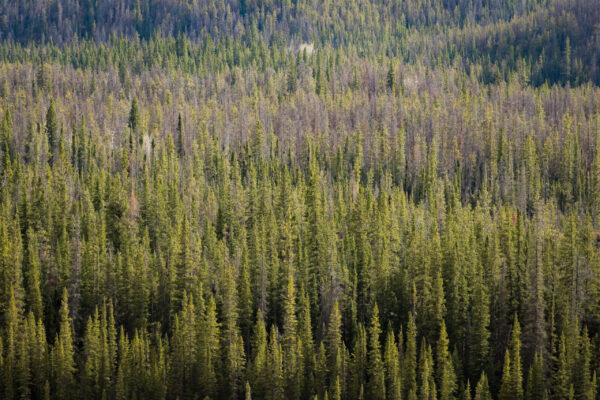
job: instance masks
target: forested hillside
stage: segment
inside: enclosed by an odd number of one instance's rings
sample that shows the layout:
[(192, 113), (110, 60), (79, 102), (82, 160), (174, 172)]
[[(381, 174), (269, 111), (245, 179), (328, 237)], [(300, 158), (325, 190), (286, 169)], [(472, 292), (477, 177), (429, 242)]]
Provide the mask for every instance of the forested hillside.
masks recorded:
[(400, 1), (98, 0), (1, 1), (0, 8), (0, 399), (83, 399), (514, 400), (599, 400), (600, 326), (600, 0), (557, 1), (425, 0)]

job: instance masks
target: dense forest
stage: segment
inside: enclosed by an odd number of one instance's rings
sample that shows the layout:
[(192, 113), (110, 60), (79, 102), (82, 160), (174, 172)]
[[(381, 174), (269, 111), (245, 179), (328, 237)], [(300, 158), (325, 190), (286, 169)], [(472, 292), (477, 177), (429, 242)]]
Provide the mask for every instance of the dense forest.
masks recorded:
[(193, 0), (0, 0), (0, 399), (71, 399), (516, 400), (599, 400), (600, 329), (600, 0)]

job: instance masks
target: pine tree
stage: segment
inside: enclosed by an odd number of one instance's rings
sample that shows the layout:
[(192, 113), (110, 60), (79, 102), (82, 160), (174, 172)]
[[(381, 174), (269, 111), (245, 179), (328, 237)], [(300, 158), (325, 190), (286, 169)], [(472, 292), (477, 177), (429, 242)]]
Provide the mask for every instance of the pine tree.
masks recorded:
[(381, 330), (379, 320), (379, 311), (377, 305), (375, 305), (373, 311), (369, 331), (369, 347), (368, 380), (367, 392), (370, 399), (380, 399), (382, 400), (386, 398), (385, 383), (385, 373), (384, 366), (381, 354), (380, 338), (381, 334)]
[(316, 353), (315, 374), (315, 390), (319, 398), (323, 398), (323, 397), (327, 391), (327, 377), (328, 373), (327, 364), (327, 357), (325, 348), (324, 343), (321, 342)]
[(90, 315), (86, 327), (86, 332), (84, 338), (84, 355), (85, 359), (82, 374), (82, 395), (87, 398), (97, 399), (101, 398), (101, 393), (104, 382), (101, 381), (102, 356), (103, 350), (100, 335), (99, 316), (97, 307), (93, 319)]
[(315, 360), (313, 336), (312, 332), (311, 315), (308, 295), (305, 289), (303, 287), (300, 292), (299, 311), (298, 338), (301, 351), (301, 357), (302, 361), (300, 362), (303, 373), (302, 394), (301, 398), (306, 399), (313, 393), (314, 387), (314, 372), (316, 360)]
[(37, 237), (32, 229), (27, 230), (27, 260), (25, 264), (26, 268), (24, 274), (26, 285), (26, 299), (27, 309), (32, 312), (33, 312), (36, 319), (42, 318), (43, 308), (40, 277), (41, 271), (41, 266), (39, 258), (38, 243)]
[(351, 370), (350, 385), (350, 389), (348, 396), (352, 398), (364, 398), (364, 390), (366, 382), (366, 376), (368, 360), (367, 357), (367, 335), (363, 325), (359, 323), (357, 338), (353, 349)]
[(411, 392), (416, 397), (417, 387), (416, 377), (417, 363), (417, 330), (414, 319), (414, 315), (410, 314), (406, 334), (406, 347), (404, 352), (403, 373), (403, 378), (404, 398), (411, 399)]
[(251, 387), (249, 382), (247, 381), (246, 380), (245, 389), (245, 400), (252, 400)]
[(179, 156), (179, 157), (183, 157), (185, 153), (185, 136), (183, 122), (181, 113), (178, 114), (177, 133), (177, 149)]
[(297, 68), (294, 63), (289, 63), (287, 68), (286, 81), (286, 86), (288, 94), (293, 94), (297, 89), (298, 84), (297, 79)]
[(10, 202), (5, 200), (0, 213), (0, 312), (6, 314), (10, 302), (14, 301), (14, 306), (22, 316), (23, 300), (24, 296), (23, 281), (22, 254), (21, 233), (19, 229), (19, 220), (9, 215)]
[(482, 372), (481, 377), (478, 383), (477, 384), (475, 391), (475, 396), (473, 400), (492, 400), (492, 395), (491, 397), (488, 381), (485, 372)]
[(567, 346), (566, 344), (567, 340), (564, 329), (559, 340), (558, 351), (557, 370), (554, 375), (553, 390), (553, 398), (558, 399), (569, 399), (569, 392), (571, 384), (571, 372), (570, 363), (567, 352)]
[(281, 346), (278, 341), (275, 326), (272, 326), (270, 331), (266, 366), (268, 383), (266, 399), (270, 399), (275, 400), (284, 398), (284, 390), (283, 371)]
[(446, 330), (445, 322), (442, 322), (439, 338), (437, 344), (437, 378), (440, 400), (450, 400), (454, 398), (454, 394), (457, 388), (456, 385), (456, 376), (448, 348), (449, 342)]
[(298, 323), (296, 315), (295, 290), (293, 276), (290, 274), (284, 296), (284, 302), (283, 331), (282, 338), (283, 360), (284, 378), (286, 398), (291, 399), (296, 399), (299, 395), (299, 390), (300, 378), (298, 375), (298, 358), (297, 335), (297, 327)]
[(390, 400), (401, 400), (402, 387), (400, 367), (400, 357), (397, 344), (396, 345), (393, 331), (390, 329), (388, 332), (385, 345), (384, 356), (386, 391), (387, 398)]
[(13, 123), (11, 114), (10, 109), (7, 109), (2, 120), (0, 124), (0, 150), (4, 155), (4, 159), (1, 164), (6, 170), (9, 165), (12, 158), (14, 160), (13, 135)]
[(471, 372), (471, 377), (474, 382), (489, 365), (489, 345), (490, 333), (489, 329), (490, 323), (490, 301), (488, 291), (483, 280), (483, 271), (476, 272), (472, 305), (472, 324), (470, 340), (469, 368)]
[(217, 374), (220, 370), (220, 350), (220, 345), (219, 341), (220, 333), (220, 325), (217, 320), (216, 306), (215, 301), (213, 296), (209, 296), (205, 309), (199, 337), (200, 345), (199, 353), (200, 377), (199, 381), (202, 386), (201, 392), (210, 397), (216, 396), (217, 384)]
[(341, 317), (339, 310), (338, 302), (336, 299), (329, 317), (329, 322), (327, 328), (327, 332), (325, 340), (327, 345), (327, 354), (330, 386), (335, 383), (341, 372), (340, 360), (341, 362), (342, 340), (341, 333), (342, 325)]
[(394, 67), (392, 63), (390, 61), (390, 63), (386, 78), (386, 85), (389, 91), (394, 92), (395, 87), (396, 83), (394, 82), (396, 81)]
[(4, 350), (5, 355), (4, 362), (3, 376), (4, 396), (9, 399), (15, 397), (17, 394), (17, 389), (15, 380), (17, 372), (19, 329), (20, 320), (17, 308), (15, 302), (14, 290), (11, 288), (9, 294), (9, 298), (5, 315), (5, 326), (6, 328)]
[(593, 218), (597, 224), (600, 220), (600, 144), (596, 138), (597, 142), (591, 167), (590, 188), (590, 205)]
[(584, 327), (579, 340), (579, 348), (576, 363), (578, 364), (574, 374), (575, 397), (578, 399), (587, 400), (591, 400), (595, 399), (596, 393), (595, 380), (590, 371), (592, 347), (588, 334), (587, 327)]
[(30, 329), (35, 329), (35, 332), (33, 336), (30, 340), (30, 360), (32, 368), (32, 393), (34, 398), (41, 398), (44, 393), (46, 385), (49, 385), (49, 381), (48, 348), (45, 327), (40, 318), (35, 323), (33, 313), (29, 312), (29, 320)]
[(49, 107), (46, 114), (46, 125), (45, 127), (48, 140), (49, 151), (50, 157), (50, 161), (53, 162), (55, 153), (57, 148), (59, 139), (58, 134), (58, 126), (56, 112), (56, 108), (54, 100), (51, 100)]
[(133, 152), (136, 145), (138, 129), (140, 121), (140, 118), (137, 98), (134, 97), (132, 101), (128, 119), (129, 137), (129, 151)]
[(250, 349), (253, 311), (253, 300), (250, 282), (248, 267), (247, 251), (246, 253), (245, 247), (242, 251), (242, 259), (238, 277), (236, 290), (238, 298), (239, 322), (240, 331), (243, 339), (246, 344), (246, 351)]
[(251, 382), (252, 382), (254, 397), (260, 399), (265, 398), (268, 385), (270, 384), (267, 379), (267, 337), (266, 330), (262, 314), (260, 309), (257, 311), (256, 322), (253, 332), (254, 335), (252, 339), (252, 355), (250, 364), (248, 368), (248, 374)]
[(548, 399), (548, 395), (544, 377), (543, 365), (543, 361), (541, 352), (538, 352), (535, 356), (532, 364), (529, 370), (527, 379), (526, 396), (526, 400), (532, 400), (537, 399), (544, 400)]
[(182, 309), (179, 314), (174, 317), (173, 330), (171, 342), (171, 353), (169, 363), (171, 367), (170, 383), (171, 393), (183, 396), (191, 396), (194, 391), (196, 382), (195, 369), (199, 356), (197, 352), (198, 348), (198, 324), (196, 320), (197, 316), (193, 299), (184, 292), (182, 302)]
[(339, 376), (337, 376), (335, 381), (332, 386), (332, 391), (331, 399), (334, 400), (341, 400), (342, 391), (341, 389), (340, 380)]
[(521, 366), (520, 351), (521, 347), (520, 336), (520, 325), (515, 314), (515, 317), (509, 347), (506, 352), (502, 377), (502, 381), (499, 396), (499, 400), (505, 400), (512, 399), (519, 400), (523, 399), (523, 390)]
[(54, 386), (56, 397), (61, 400), (67, 400), (73, 397), (74, 391), (76, 368), (74, 358), (75, 353), (73, 344), (71, 318), (69, 316), (67, 289), (63, 289), (62, 301), (59, 316), (59, 332), (56, 337), (52, 355), (53, 365), (53, 370), (55, 386)]
[(137, 97), (136, 99), (135, 96), (132, 101), (130, 111), (129, 113), (128, 126), (131, 130), (131, 131), (136, 132), (138, 128), (140, 120)]
[(221, 340), (221, 351), (222, 357), (221, 372), (223, 376), (223, 391), (224, 397), (234, 398), (243, 391), (243, 367), (245, 363), (245, 357), (243, 341), (240, 334), (238, 324), (238, 307), (236, 295), (235, 271), (233, 265), (227, 265), (224, 270), (221, 286), (222, 296), (222, 308), (221, 317), (222, 321)]
[(467, 383), (464, 389), (462, 396), (462, 400), (471, 400), (471, 385), (469, 380), (467, 380)]
[(323, 80), (324, 80), (321, 68), (320, 64), (319, 66), (318, 64), (317, 69), (315, 75), (315, 93), (319, 96), (324, 93), (324, 84)]
[(18, 394), (20, 398), (30, 398), (32, 395), (31, 390), (32, 366), (31, 361), (30, 344), (29, 342), (32, 337), (31, 335), (35, 330), (35, 322), (33, 328), (33, 332), (30, 328), (30, 320), (26, 319), (22, 325), (20, 334), (18, 339), (17, 356), (17, 361), (15, 370), (16, 384)]
[(433, 370), (433, 358), (431, 348), (426, 342), (426, 339), (422, 339), (419, 359), (419, 366), (418, 370), (419, 376), (419, 400), (435, 400), (437, 397), (437, 392)]

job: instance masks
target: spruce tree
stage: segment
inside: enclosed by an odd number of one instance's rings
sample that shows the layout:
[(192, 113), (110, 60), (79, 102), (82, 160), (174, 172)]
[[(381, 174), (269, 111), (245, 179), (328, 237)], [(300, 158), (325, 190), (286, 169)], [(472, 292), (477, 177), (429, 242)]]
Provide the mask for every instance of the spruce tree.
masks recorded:
[(482, 372), (480, 379), (476, 386), (475, 393), (473, 400), (492, 400), (492, 397), (490, 393), (490, 390), (487, 378), (485, 372)]
[(368, 360), (367, 351), (367, 335), (363, 325), (359, 324), (358, 329), (358, 333), (352, 356), (351, 368), (350, 387), (349, 396), (356, 398), (364, 398), (364, 392), (366, 384), (366, 376)]
[(63, 289), (62, 300), (59, 315), (59, 331), (56, 337), (52, 353), (54, 382), (54, 387), (56, 398), (63, 400), (67, 400), (72, 398), (74, 394), (76, 365), (74, 359), (75, 352), (73, 342), (71, 319), (69, 315), (67, 290)]
[(20, 320), (15, 302), (14, 290), (11, 287), (7, 308), (5, 314), (5, 340), (4, 349), (5, 357), (3, 361), (4, 366), (3, 373), (4, 396), (7, 398), (13, 398), (18, 394), (15, 380), (17, 372), (19, 333), (19, 326)]
[(239, 331), (238, 322), (238, 308), (235, 277), (235, 271), (233, 265), (227, 265), (224, 269), (221, 286), (222, 296), (221, 318), (222, 322), (221, 337), (221, 348), (222, 362), (221, 366), (222, 382), (222, 392), (225, 397), (230, 397), (234, 398), (243, 391), (243, 383), (242, 379), (245, 360), (245, 355), (243, 341)]
[(529, 370), (527, 379), (526, 396), (526, 400), (532, 400), (537, 399), (544, 400), (548, 399), (548, 394), (547, 389), (544, 377), (542, 352), (538, 352), (535, 356), (532, 364)]
[(253, 330), (251, 360), (248, 369), (248, 375), (253, 388), (254, 397), (260, 399), (265, 398), (269, 382), (267, 379), (267, 334), (262, 314), (259, 308), (257, 312), (255, 328)]
[(27, 231), (27, 259), (25, 265), (24, 277), (26, 282), (26, 299), (27, 309), (32, 312), (33, 312), (36, 319), (42, 318), (43, 308), (40, 277), (41, 271), (41, 264), (39, 259), (38, 240), (33, 228)]
[(332, 310), (329, 316), (329, 320), (326, 337), (328, 366), (330, 385), (333, 385), (341, 372), (340, 358), (342, 349), (342, 339), (341, 335), (342, 329), (342, 323), (337, 299), (335, 301)]
[(213, 296), (209, 296), (206, 306), (200, 330), (199, 337), (200, 347), (199, 352), (200, 380), (202, 392), (207, 396), (212, 397), (216, 395), (218, 387), (217, 384), (217, 375), (220, 370), (220, 344), (219, 340), (220, 334), (220, 325), (217, 320), (216, 306), (215, 301)]
[(439, 396), (440, 400), (450, 400), (454, 398), (454, 394), (457, 388), (456, 385), (456, 375), (448, 347), (449, 342), (446, 330), (445, 322), (442, 322), (439, 338), (437, 344), (437, 379)]
[(520, 326), (516, 314), (511, 335), (511, 340), (505, 356), (499, 399), (504, 400), (512, 399), (519, 400), (523, 399), (523, 389), (520, 352), (521, 348), (520, 335)]
[(58, 126), (56, 112), (56, 108), (54, 100), (51, 101), (46, 114), (46, 123), (45, 128), (48, 141), (49, 160), (52, 162), (54, 161), (54, 154), (56, 151), (59, 139), (58, 134)]
[(427, 344), (426, 339), (422, 339), (419, 357), (419, 365), (418, 369), (419, 381), (419, 400), (435, 400), (437, 397), (437, 392), (433, 369), (434, 369), (431, 347)]
[(416, 376), (417, 366), (417, 330), (413, 315), (409, 313), (409, 318), (406, 333), (406, 342), (404, 354), (403, 371), (403, 380), (404, 398), (410, 399), (412, 396), (416, 396), (417, 388)]
[(386, 83), (387, 89), (393, 93), (396, 83), (395, 73), (393, 64), (390, 62), (386, 78)]
[(401, 400), (402, 387), (400, 365), (400, 357), (397, 344), (396, 344), (393, 331), (390, 328), (386, 338), (384, 354), (385, 377), (386, 385), (386, 395), (389, 400)]
[(266, 365), (268, 386), (267, 387), (267, 394), (266, 398), (274, 400), (284, 398), (283, 364), (281, 346), (278, 340), (275, 326), (272, 326), (270, 330)]
[(300, 373), (302, 369), (299, 363), (302, 359), (301, 350), (298, 344), (298, 322), (296, 314), (296, 301), (294, 279), (290, 273), (284, 294), (283, 305), (283, 329), (282, 338), (283, 376), (286, 398), (295, 399), (300, 397), (301, 378)]
[(376, 304), (373, 309), (370, 326), (369, 327), (369, 343), (368, 380), (367, 392), (370, 399), (380, 399), (382, 400), (386, 398), (385, 381), (385, 375), (384, 364), (382, 359), (380, 342), (381, 330), (379, 320), (379, 311)]

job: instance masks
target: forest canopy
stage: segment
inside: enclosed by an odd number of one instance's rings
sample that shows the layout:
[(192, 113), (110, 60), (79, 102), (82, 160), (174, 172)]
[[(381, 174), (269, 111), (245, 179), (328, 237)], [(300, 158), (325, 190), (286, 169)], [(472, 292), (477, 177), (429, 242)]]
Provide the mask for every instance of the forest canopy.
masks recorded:
[(0, 399), (150, 399), (599, 400), (600, 329), (600, 1), (368, 0), (194, 0), (33, 0), (0, 3)]

